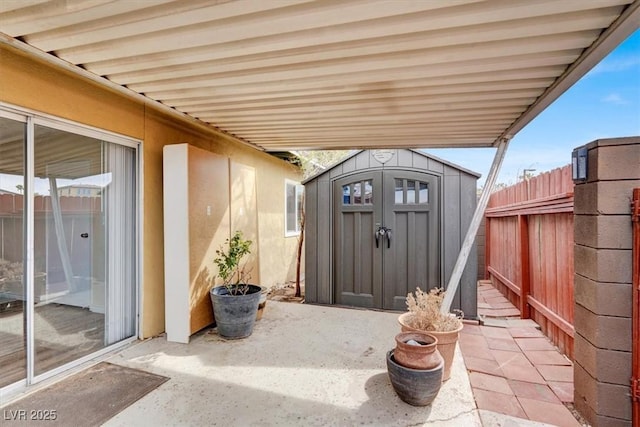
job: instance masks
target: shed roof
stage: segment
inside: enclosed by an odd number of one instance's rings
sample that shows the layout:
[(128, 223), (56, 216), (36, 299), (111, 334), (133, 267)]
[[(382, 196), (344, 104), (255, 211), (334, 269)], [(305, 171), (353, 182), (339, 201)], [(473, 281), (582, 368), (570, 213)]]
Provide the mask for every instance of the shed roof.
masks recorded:
[(640, 25), (640, 0), (485, 0), (355, 0), (173, 1), (169, 0), (65, 2), (53, 0), (27, 0), (0, 2), (0, 42), (29, 52), (139, 99), (153, 100), (158, 108), (193, 119), (261, 149), (270, 151), (345, 148), (406, 147), (488, 147), (519, 131)]
[[(476, 178), (480, 178), (481, 174), (470, 170), (456, 164), (420, 150), (414, 149), (404, 149), (406, 150), (448, 166), (466, 174), (470, 175)], [(340, 160), (330, 165), (325, 169), (302, 181), (303, 185), (318, 178), (327, 173), (330, 173), (332, 169), (346, 162), (366, 150), (357, 150)]]

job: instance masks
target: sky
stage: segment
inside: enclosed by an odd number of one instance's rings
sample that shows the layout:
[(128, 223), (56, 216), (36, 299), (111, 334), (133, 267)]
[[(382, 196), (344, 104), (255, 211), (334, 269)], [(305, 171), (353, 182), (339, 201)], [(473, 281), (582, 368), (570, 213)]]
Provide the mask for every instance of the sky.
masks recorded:
[[(597, 139), (630, 136), (640, 136), (640, 30), (637, 30), (567, 91), (519, 132), (510, 142), (497, 182), (509, 185), (516, 183), (525, 169), (535, 169), (534, 175), (570, 164), (573, 149)], [(425, 151), (483, 175), (477, 185), (482, 186), (495, 156), (495, 148), (474, 148), (470, 149), (430, 149)]]

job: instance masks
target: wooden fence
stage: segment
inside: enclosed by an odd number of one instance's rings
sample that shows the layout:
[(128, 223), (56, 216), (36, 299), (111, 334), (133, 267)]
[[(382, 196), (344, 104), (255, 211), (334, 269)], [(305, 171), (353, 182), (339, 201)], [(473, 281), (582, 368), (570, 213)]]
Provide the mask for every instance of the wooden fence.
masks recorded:
[(542, 330), (568, 357), (573, 358), (574, 314), (573, 280), (574, 276), (573, 187), (570, 165), (540, 175), (492, 194), (485, 216), (486, 222), (486, 275), (501, 292), (520, 310), (522, 318), (531, 318), (539, 324)]

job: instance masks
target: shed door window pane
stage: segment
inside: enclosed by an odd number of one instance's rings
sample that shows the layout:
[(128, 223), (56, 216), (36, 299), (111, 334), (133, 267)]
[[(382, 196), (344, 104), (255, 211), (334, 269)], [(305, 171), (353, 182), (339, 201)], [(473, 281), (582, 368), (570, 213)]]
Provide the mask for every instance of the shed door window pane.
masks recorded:
[(359, 182), (354, 184), (354, 204), (361, 204), (362, 202), (362, 197), (361, 182), (360, 184)]
[(420, 185), (419, 194), (419, 203), (423, 204), (427, 204), (429, 201), (428, 191), (428, 187), (426, 183), (420, 182), (419, 185)]
[(349, 185), (344, 185), (343, 188), (343, 205), (347, 205), (351, 204), (351, 186)]
[(395, 182), (395, 204), (404, 204), (404, 195), (405, 197), (404, 190), (404, 184), (402, 179), (396, 179)]
[(286, 202), (285, 223), (285, 227), (286, 235), (296, 235), (300, 233), (300, 225), (302, 217), (303, 203), (303, 186), (294, 182), (286, 181), (285, 184), (285, 198)]
[(368, 181), (364, 181), (364, 190), (365, 188), (363, 203), (366, 204), (373, 204), (373, 187), (371, 181), (367, 180)]
[(423, 182), (411, 180), (399, 179), (395, 179), (394, 203), (398, 205), (409, 204), (428, 204), (429, 200), (428, 189), (428, 184)]
[(407, 181), (407, 202), (408, 204), (412, 204), (416, 202), (415, 181)]

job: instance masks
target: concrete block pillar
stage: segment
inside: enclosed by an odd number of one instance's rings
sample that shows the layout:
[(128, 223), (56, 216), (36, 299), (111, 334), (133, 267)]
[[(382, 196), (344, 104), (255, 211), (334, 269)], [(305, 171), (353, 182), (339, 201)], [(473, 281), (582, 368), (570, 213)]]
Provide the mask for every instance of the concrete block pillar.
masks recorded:
[(631, 426), (632, 409), (630, 392), (632, 336), (632, 228), (630, 212), (630, 204), (633, 188), (640, 187), (640, 137), (599, 140), (587, 144), (588, 154), (587, 182), (576, 183), (574, 198), (574, 232), (575, 302), (574, 322), (575, 330), (574, 353), (574, 397), (576, 409), (594, 426)]

